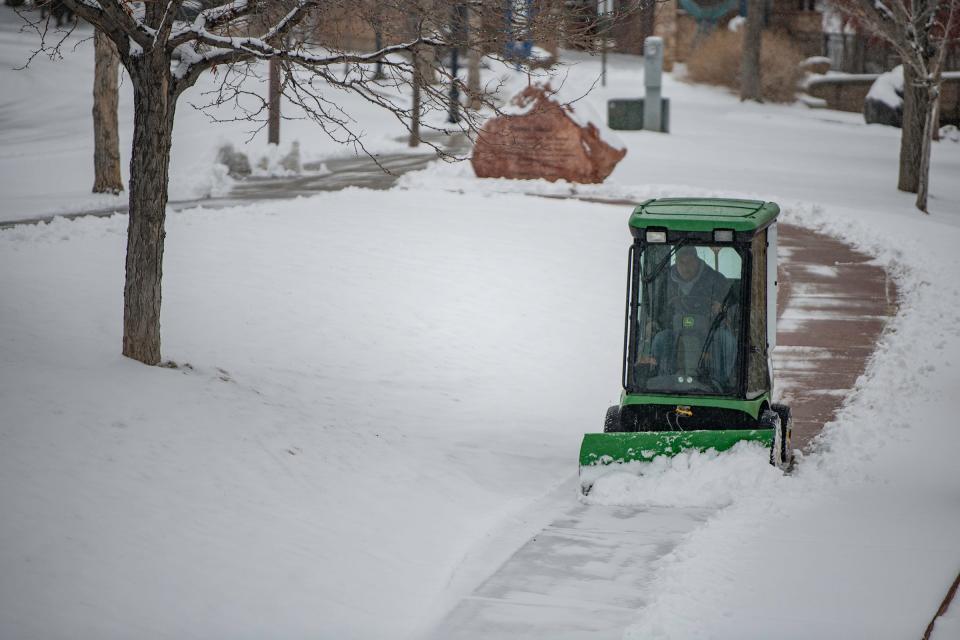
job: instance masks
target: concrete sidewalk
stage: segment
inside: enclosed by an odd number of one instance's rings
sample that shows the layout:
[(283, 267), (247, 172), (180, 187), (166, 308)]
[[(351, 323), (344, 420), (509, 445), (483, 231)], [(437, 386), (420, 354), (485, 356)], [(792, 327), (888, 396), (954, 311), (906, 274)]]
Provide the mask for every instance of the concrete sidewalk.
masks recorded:
[[(305, 174), (291, 177), (273, 178), (263, 178), (253, 177), (237, 181), (228, 196), (186, 200), (173, 200), (168, 203), (168, 210), (181, 210), (199, 206), (210, 208), (222, 208), (246, 204), (252, 201), (275, 199), (285, 199), (312, 195), (322, 192), (337, 191), (349, 187), (383, 190), (391, 188), (400, 176), (408, 172), (423, 169), (431, 162), (438, 159), (439, 155), (428, 146), (424, 144), (419, 152), (379, 154), (374, 157), (364, 155), (351, 157), (338, 157), (304, 165)], [(103, 217), (126, 213), (126, 206), (114, 206), (63, 214), (53, 214), (0, 222), (0, 229), (26, 224), (48, 222), (58, 217), (72, 219), (88, 216)], [(455, 156), (464, 156), (470, 147), (466, 138), (459, 136), (444, 141), (444, 151)], [(327, 167), (327, 173), (315, 173), (323, 166)]]

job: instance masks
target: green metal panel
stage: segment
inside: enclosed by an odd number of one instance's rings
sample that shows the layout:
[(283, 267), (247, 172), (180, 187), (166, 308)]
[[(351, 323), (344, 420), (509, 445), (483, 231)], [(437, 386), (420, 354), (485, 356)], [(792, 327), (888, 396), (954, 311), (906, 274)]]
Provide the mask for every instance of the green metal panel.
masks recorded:
[(755, 419), (759, 419), (760, 410), (764, 403), (770, 403), (769, 393), (765, 393), (753, 400), (730, 398), (699, 396), (628, 394), (622, 390), (620, 405), (644, 405), (648, 404), (663, 405), (673, 405), (709, 407), (724, 409), (738, 410), (748, 414)]
[(751, 200), (716, 198), (663, 198), (646, 201), (635, 208), (629, 219), (630, 226), (639, 228), (654, 227), (662, 227), (677, 231), (711, 231), (715, 229), (732, 229), (736, 231), (753, 231), (764, 228), (777, 218), (780, 210), (776, 203)]
[(612, 99), (608, 101), (608, 125), (610, 129), (619, 130), (643, 130), (643, 103), (642, 99)]
[(719, 452), (732, 448), (736, 443), (743, 441), (755, 441), (767, 446), (771, 445), (773, 438), (773, 429), (752, 429), (748, 430), (712, 430), (656, 432), (608, 433), (585, 434), (580, 451), (580, 467), (639, 461), (649, 461), (659, 455), (675, 456), (684, 450), (704, 450), (713, 449)]
[[(608, 99), (608, 128), (615, 130), (644, 130), (644, 97), (635, 99)], [(661, 98), (661, 132), (669, 133), (670, 107), (670, 98)]]

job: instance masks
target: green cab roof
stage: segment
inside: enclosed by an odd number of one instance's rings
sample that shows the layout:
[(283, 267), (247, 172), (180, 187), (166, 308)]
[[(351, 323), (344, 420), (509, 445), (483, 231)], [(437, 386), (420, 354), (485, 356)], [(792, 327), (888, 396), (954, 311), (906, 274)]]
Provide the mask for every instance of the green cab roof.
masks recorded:
[(780, 211), (777, 203), (752, 200), (717, 198), (662, 198), (649, 200), (638, 205), (630, 216), (629, 225), (636, 228), (661, 227), (675, 231), (711, 231), (715, 229), (732, 229), (739, 232), (749, 232), (763, 229), (776, 219)]

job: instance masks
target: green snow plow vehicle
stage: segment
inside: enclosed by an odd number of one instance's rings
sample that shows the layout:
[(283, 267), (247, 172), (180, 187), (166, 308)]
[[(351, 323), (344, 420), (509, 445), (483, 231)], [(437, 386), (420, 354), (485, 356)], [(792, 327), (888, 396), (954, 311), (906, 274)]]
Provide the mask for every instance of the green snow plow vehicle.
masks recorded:
[(585, 434), (580, 451), (581, 490), (587, 494), (596, 478), (625, 463), (645, 462), (662, 455), (671, 456), (690, 449), (723, 451), (742, 441), (755, 441), (770, 447), (770, 463), (785, 470), (792, 464), (790, 408), (772, 403), (773, 376), (771, 355), (776, 340), (777, 230), (778, 205), (770, 202), (729, 199), (670, 198), (645, 201), (634, 209), (628, 224), (634, 239), (629, 254), (621, 402), (607, 410), (602, 433)]

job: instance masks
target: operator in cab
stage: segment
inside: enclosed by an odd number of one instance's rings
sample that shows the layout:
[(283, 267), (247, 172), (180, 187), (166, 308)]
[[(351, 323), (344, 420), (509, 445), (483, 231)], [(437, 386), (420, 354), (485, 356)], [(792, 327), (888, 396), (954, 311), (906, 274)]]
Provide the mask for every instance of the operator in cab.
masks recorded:
[(675, 263), (668, 271), (666, 287), (666, 299), (657, 318), (656, 334), (652, 343), (652, 362), (661, 376), (676, 374), (696, 376), (705, 372), (716, 387), (726, 387), (733, 376), (736, 354), (736, 338), (726, 322), (736, 315), (731, 308), (732, 302), (731, 281), (700, 259), (696, 246), (684, 245), (677, 250)]

